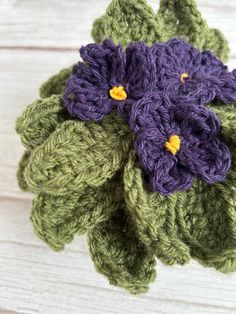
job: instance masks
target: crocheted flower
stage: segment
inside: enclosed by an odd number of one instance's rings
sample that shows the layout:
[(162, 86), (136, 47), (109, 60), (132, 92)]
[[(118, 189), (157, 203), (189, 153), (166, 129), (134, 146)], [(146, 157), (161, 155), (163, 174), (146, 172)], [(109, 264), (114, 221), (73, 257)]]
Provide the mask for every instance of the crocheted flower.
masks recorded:
[[(121, 46), (116, 46), (109, 40), (105, 40), (102, 45), (94, 44), (81, 48), (81, 55), (85, 63), (80, 63), (74, 67), (73, 72), (68, 81), (63, 98), (66, 107), (70, 114), (83, 120), (100, 121), (115, 108), (136, 134), (135, 147), (141, 164), (149, 175), (152, 190), (161, 192), (166, 195), (179, 190), (184, 190), (190, 187), (194, 176), (198, 176), (210, 184), (223, 180), (230, 166), (230, 153), (226, 146), (217, 138), (219, 130), (219, 122), (214, 114), (208, 108), (198, 105), (206, 102), (205, 95), (199, 87), (204, 85), (205, 77), (202, 78), (202, 82), (192, 76), (199, 67), (210, 79), (207, 62), (197, 62), (201, 53), (185, 43), (174, 39), (165, 44), (156, 44), (150, 48), (141, 42), (129, 45), (123, 54)], [(168, 68), (169, 58), (177, 59), (182, 53), (185, 57), (184, 61), (190, 66), (188, 70), (193, 68), (189, 81), (185, 83), (186, 76), (181, 78), (178, 65), (171, 64), (172, 70), (175, 74), (170, 82)], [(209, 89), (213, 95), (216, 88), (226, 94), (226, 89), (220, 78), (220, 74), (217, 82), (212, 79)], [(216, 70), (211, 73), (217, 74), (219, 60), (212, 56), (212, 62), (215, 66)], [(235, 78), (230, 85), (236, 84)], [(234, 77), (232, 73), (227, 72), (229, 76)], [(193, 60), (189, 65), (191, 55)], [(225, 76), (221, 68), (220, 73)], [(197, 98), (202, 97), (200, 103)], [(178, 84), (179, 91), (175, 86)]]
[(204, 105), (216, 99), (226, 103), (228, 103), (236, 100), (236, 80), (234, 74), (228, 70), (228, 67), (210, 51), (206, 51), (200, 52), (198, 49), (194, 48), (185, 42), (177, 39), (173, 39), (165, 43), (157, 43), (152, 46), (152, 52), (155, 56), (156, 63), (157, 83), (158, 87), (162, 90), (165, 91), (174, 98), (179, 94), (188, 95), (196, 98), (197, 104)]
[(181, 97), (181, 102), (177, 99), (173, 104), (165, 93), (150, 93), (132, 106), (125, 104), (120, 108), (120, 113), (126, 117), (131, 128), (136, 134), (135, 147), (140, 163), (150, 178), (151, 187), (153, 191), (158, 191), (165, 195), (172, 193), (179, 190), (185, 190), (191, 186), (195, 175), (210, 184), (224, 180), (227, 173), (230, 167), (231, 156), (227, 147), (218, 137), (220, 129), (220, 124), (216, 115), (206, 107), (192, 106), (191, 102), (189, 97)]
[[(64, 95), (64, 102), (70, 114), (83, 120), (93, 120), (98, 121), (103, 119), (104, 115), (110, 113), (113, 108), (117, 106), (117, 100), (126, 100), (131, 106), (134, 101), (143, 97), (150, 91), (166, 91), (172, 100), (178, 95), (188, 95), (195, 99), (195, 105), (204, 104), (208, 103), (214, 99), (218, 99), (224, 102), (228, 102), (236, 100), (236, 80), (234, 74), (228, 71), (227, 67), (209, 51), (201, 52), (181, 40), (173, 39), (165, 43), (158, 43), (149, 48), (142, 42), (129, 45), (123, 54), (122, 47), (114, 45), (111, 40), (105, 40), (101, 45), (97, 44), (90, 44), (81, 48), (80, 52), (81, 56), (85, 63), (80, 63), (73, 68), (73, 73), (68, 82)], [(112, 88), (124, 87), (126, 95), (124, 99), (118, 99), (112, 96)]]
[[(116, 46), (109, 40), (105, 40), (102, 45), (94, 44), (90, 44), (80, 49), (80, 53), (85, 63), (80, 63), (73, 68), (73, 72), (68, 82), (64, 95), (64, 99), (65, 105), (71, 116), (79, 118), (83, 120), (91, 120), (98, 121), (103, 119), (105, 115), (111, 112), (118, 105), (120, 101), (127, 99), (129, 103), (144, 96), (149, 91), (155, 89), (156, 78), (155, 71), (155, 60), (149, 48), (142, 43), (129, 46), (126, 51), (126, 56), (122, 51), (122, 46)], [(124, 97), (119, 99), (115, 95), (123, 88)], [(145, 57), (143, 61), (143, 54)]]

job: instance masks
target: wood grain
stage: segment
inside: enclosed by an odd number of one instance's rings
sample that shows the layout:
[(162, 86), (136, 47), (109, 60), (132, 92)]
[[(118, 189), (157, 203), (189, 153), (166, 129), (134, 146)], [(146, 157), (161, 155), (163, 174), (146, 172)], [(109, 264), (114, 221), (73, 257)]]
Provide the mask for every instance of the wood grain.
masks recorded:
[[(0, 158), (0, 303), (0, 314), (34, 314), (38, 313), (61, 314), (95, 314), (105, 313), (118, 314), (126, 313), (137, 314), (145, 313), (174, 314), (236, 314), (236, 275), (224, 275), (213, 270), (204, 268), (195, 262), (183, 267), (166, 267), (158, 262), (158, 281), (152, 285), (149, 294), (142, 296), (133, 296), (108, 284), (105, 278), (95, 272), (88, 253), (85, 237), (76, 238), (62, 253), (52, 252), (48, 247), (34, 236), (31, 224), (28, 218), (31, 206), (32, 194), (20, 192), (15, 177), (18, 161), (24, 149), (14, 131), (15, 119), (29, 103), (38, 97), (38, 88), (42, 82), (62, 68), (75, 63), (79, 57), (77, 51), (81, 44), (86, 44), (91, 40), (90, 35), (92, 21), (103, 13), (109, 1), (105, 0), (39, 0), (0, 0)], [(231, 54), (230, 67), (236, 66), (236, 0), (219, 1), (209, 0), (198, 0), (199, 6), (211, 26), (221, 28), (231, 43)], [(155, 10), (158, 6), (158, 1), (149, 1)]]

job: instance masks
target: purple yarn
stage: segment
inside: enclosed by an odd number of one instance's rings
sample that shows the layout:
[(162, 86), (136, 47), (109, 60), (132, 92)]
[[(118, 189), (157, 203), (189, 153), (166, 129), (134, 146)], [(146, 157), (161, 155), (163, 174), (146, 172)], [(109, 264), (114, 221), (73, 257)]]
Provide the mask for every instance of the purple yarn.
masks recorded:
[[(228, 67), (221, 62), (211, 51), (205, 51), (201, 52), (183, 41), (176, 39), (172, 39), (166, 43), (156, 43), (151, 48), (153, 55), (155, 55), (157, 76), (158, 76), (158, 88), (166, 92), (173, 98), (177, 95), (188, 95), (194, 97), (198, 104), (204, 105), (214, 100), (219, 100), (225, 103), (229, 103), (236, 100), (236, 84), (235, 73), (228, 71)], [(188, 73), (189, 77), (184, 84), (180, 82), (180, 77), (182, 73)]]
[(102, 45), (94, 44), (90, 44), (80, 49), (81, 56), (85, 63), (79, 63), (74, 66), (72, 74), (68, 82), (64, 95), (64, 103), (71, 116), (79, 118), (86, 121), (90, 120), (99, 121), (103, 119), (105, 115), (111, 112), (117, 105), (117, 101), (110, 98), (108, 93), (111, 86), (122, 85), (125, 79), (126, 60), (121, 46), (115, 46), (110, 40), (105, 40)]
[[(110, 40), (106, 40), (101, 44), (92, 44), (81, 48), (80, 52), (84, 63), (79, 63), (74, 67), (63, 97), (65, 106), (71, 115), (85, 121), (91, 120), (100, 121), (115, 108), (136, 134), (135, 148), (142, 167), (148, 173), (152, 190), (160, 192), (165, 195), (181, 190), (185, 190), (191, 186), (194, 176), (200, 177), (209, 184), (224, 180), (231, 163), (231, 157), (228, 148), (218, 138), (220, 124), (215, 114), (203, 105), (215, 99), (225, 102), (236, 100), (236, 78), (235, 71), (229, 72), (226, 66), (209, 51), (201, 52), (181, 40), (173, 39), (165, 43), (158, 43), (149, 48), (142, 42), (130, 44), (123, 54), (121, 45), (115, 46)], [(175, 156), (163, 147), (171, 135), (178, 135), (181, 140), (181, 148)], [(128, 97), (125, 101), (114, 100), (109, 95), (109, 90), (115, 86), (124, 86)], [(186, 72), (189, 76), (183, 83), (180, 79), (181, 75)]]
[[(174, 102), (170, 100), (169, 96), (163, 92), (151, 92), (131, 106), (127, 103), (119, 107), (119, 113), (127, 119), (131, 129), (136, 133), (135, 148), (141, 164), (143, 168), (149, 175), (151, 187), (153, 191), (158, 191), (165, 195), (168, 195), (179, 190), (185, 190), (192, 185), (193, 177), (196, 176), (211, 184), (224, 180), (231, 163), (231, 155), (226, 145), (218, 139), (218, 134), (221, 127), (216, 115), (205, 107), (201, 106), (193, 106), (192, 101), (188, 104), (189, 96), (183, 96)], [(177, 154), (173, 155), (164, 148), (165, 143), (169, 137), (176, 134), (181, 137), (181, 148)]]

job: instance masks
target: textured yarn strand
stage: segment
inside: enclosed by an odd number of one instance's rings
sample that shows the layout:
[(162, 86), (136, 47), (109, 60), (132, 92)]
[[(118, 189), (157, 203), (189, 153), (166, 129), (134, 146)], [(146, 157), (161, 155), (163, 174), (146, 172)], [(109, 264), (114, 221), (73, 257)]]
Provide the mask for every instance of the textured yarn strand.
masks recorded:
[(94, 187), (102, 185), (115, 174), (119, 171), (126, 159), (126, 154), (130, 147), (132, 142), (131, 131), (123, 124), (121, 119), (115, 114), (109, 116), (100, 124), (85, 124), (79, 121), (66, 121), (60, 125), (52, 135), (41, 145), (34, 150), (25, 171), (25, 178), (31, 190), (37, 193), (41, 191), (47, 193), (58, 195), (65, 195), (77, 190), (84, 189), (87, 185)]
[(98, 271), (106, 276), (111, 284), (122, 287), (134, 294), (144, 293), (148, 291), (148, 285), (155, 280), (156, 274), (155, 268), (156, 262), (155, 257), (149, 249), (142, 244), (136, 236), (132, 228), (129, 223), (127, 214), (125, 213), (125, 209), (120, 208), (109, 221), (99, 224), (88, 233), (88, 242), (91, 256), (97, 270)]
[(86, 188), (85, 190), (61, 196), (57, 196), (41, 193), (36, 196), (33, 201), (33, 206), (31, 212), (31, 219), (36, 234), (43, 240), (53, 249), (57, 251), (64, 249), (65, 244), (70, 243), (75, 235), (84, 234), (98, 224), (100, 224), (105, 221), (109, 221), (114, 214), (119, 208), (122, 197), (122, 186), (120, 176), (114, 176), (113, 180), (108, 180), (103, 186), (96, 188)]
[(143, 41), (148, 45), (162, 41), (166, 41), (174, 37), (183, 38), (195, 47), (204, 50), (211, 50), (224, 61), (228, 61), (229, 51), (228, 43), (223, 34), (218, 29), (210, 29), (200, 13), (194, 0), (161, 0), (159, 11), (155, 14), (152, 9), (145, 0), (138, 1), (134, 0), (112, 0), (107, 9), (106, 14), (96, 20), (93, 25), (92, 35), (95, 41), (100, 43), (106, 38), (110, 38), (116, 43), (120, 43), (124, 46), (131, 42), (139, 41)]
[(167, 35), (168, 33), (166, 40), (173, 37), (180, 37), (184, 38), (191, 44), (195, 47), (204, 50), (208, 49), (216, 53), (222, 60), (227, 61), (229, 53), (228, 43), (225, 38), (221, 32), (215, 29), (210, 29), (205, 21), (202, 17), (201, 13), (198, 9), (195, 0), (160, 0), (160, 7), (157, 16), (163, 20), (166, 29)]

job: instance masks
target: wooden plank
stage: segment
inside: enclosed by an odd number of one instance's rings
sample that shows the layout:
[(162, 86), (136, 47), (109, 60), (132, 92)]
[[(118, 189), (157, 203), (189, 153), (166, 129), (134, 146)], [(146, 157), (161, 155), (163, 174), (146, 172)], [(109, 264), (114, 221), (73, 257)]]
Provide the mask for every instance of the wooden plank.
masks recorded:
[[(80, 1), (74, 0), (50, 0), (52, 1), (44, 0), (39, 1), (31, 0), (18, 1), (16, 0), (2, 0), (0, 4), (0, 47), (31, 47), (78, 48), (81, 44), (85, 44), (92, 40), (90, 35), (93, 20), (102, 15), (109, 3), (109, 0), (99, 0), (99, 3), (95, 0)], [(232, 54), (236, 56), (235, 35), (236, 21), (235, 17), (236, 13), (235, 0), (222, 0), (217, 2), (213, 0), (198, 0), (197, 3), (204, 16), (208, 21), (210, 26), (219, 28), (224, 32), (231, 44)], [(159, 5), (159, 1), (151, 0), (148, 1), (156, 12)]]
[(79, 60), (79, 54), (76, 50), (72, 52), (65, 52), (47, 51), (42, 53), (41, 51), (17, 51), (1, 50), (0, 67), (1, 70), (0, 75), (0, 93), (1, 119), (11, 119), (19, 115), (26, 106), (38, 97), (38, 92), (40, 85), (52, 75), (56, 73), (64, 67), (70, 66)]

